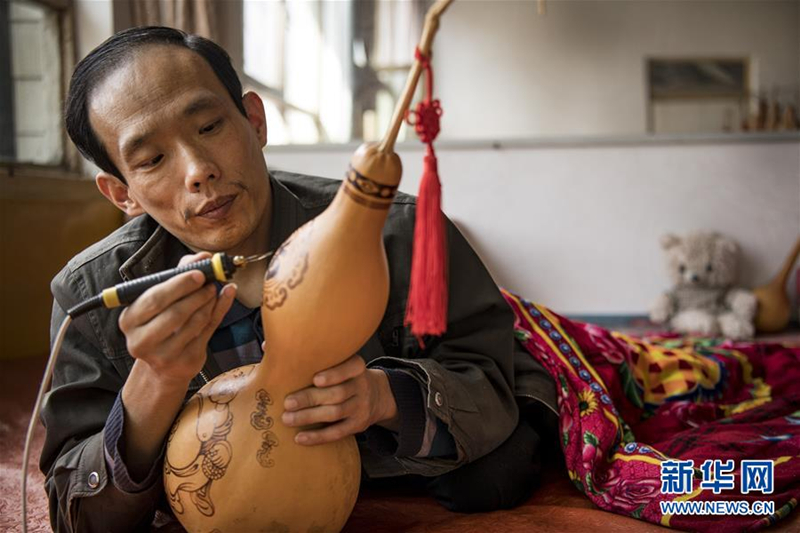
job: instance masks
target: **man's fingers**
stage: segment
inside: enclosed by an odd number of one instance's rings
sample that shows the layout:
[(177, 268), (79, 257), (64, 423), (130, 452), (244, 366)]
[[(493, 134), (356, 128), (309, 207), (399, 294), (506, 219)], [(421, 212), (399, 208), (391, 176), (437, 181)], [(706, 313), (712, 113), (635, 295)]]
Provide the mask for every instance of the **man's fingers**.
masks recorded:
[(223, 287), (218, 296), (212, 313), (210, 317), (203, 327), (202, 336), (206, 342), (208, 341), (219, 326), (227, 313), (230, 309), (235, 298), (236, 294), (238, 288), (236, 284), (230, 283)]
[(363, 359), (357, 354), (352, 356), (342, 363), (326, 370), (320, 372), (315, 375), (313, 379), (314, 385), (318, 387), (326, 387), (340, 383), (353, 378), (365, 372), (366, 366)]
[(364, 430), (353, 418), (348, 418), (330, 425), (322, 429), (316, 430), (299, 432), (295, 437), (295, 443), (303, 445), (317, 445), (336, 441)]
[[(123, 328), (129, 344), (144, 351), (149, 351), (181, 329), (202, 307), (215, 299), (215, 288), (212, 284), (183, 298), (165, 309), (146, 323), (127, 331)], [(195, 329), (198, 336), (203, 329), (204, 322)]]
[(307, 426), (312, 424), (323, 423), (337, 422), (354, 414), (357, 408), (357, 399), (351, 398), (345, 402), (331, 405), (324, 405), (293, 412), (287, 411), (283, 413), (282, 418), (283, 423), (290, 427), (298, 427)]
[[(146, 323), (159, 313), (163, 308), (180, 299), (205, 284), (205, 276), (198, 272), (185, 272), (147, 290), (129, 307), (124, 309), (120, 318), (120, 327), (124, 332), (137, 326)], [(186, 255), (179, 260), (179, 267), (211, 257), (210, 252), (200, 252), (196, 254)]]
[(312, 386), (288, 395), (284, 401), (284, 409), (287, 411), (297, 411), (323, 405), (329, 405), (340, 404), (344, 402), (355, 395), (357, 388), (355, 383), (349, 381), (344, 383), (324, 388), (319, 388)]
[(126, 333), (136, 327), (145, 324), (161, 313), (169, 306), (196, 291), (205, 284), (205, 276), (200, 272), (195, 270), (180, 274), (147, 290), (130, 306), (124, 310), (120, 318), (120, 328)]
[(213, 254), (203, 251), (205, 252), (201, 252), (194, 254), (186, 255), (182, 257), (179, 261), (178, 265), (179, 267), (188, 264), (210, 258)]
[(191, 338), (186, 346), (186, 350), (192, 351), (197, 350), (205, 352), (207, 344), (216, 329), (230, 308), (235, 297), (236, 289), (236, 284), (227, 284), (220, 292), (216, 300), (211, 302), (212, 306), (212, 310), (205, 319), (197, 328), (197, 335)]
[(161, 352), (167, 354), (174, 354), (179, 356), (187, 351), (190, 347), (191, 343), (195, 342), (202, 334), (204, 324), (207, 322), (213, 311), (215, 303), (214, 300), (209, 300), (193, 314), (189, 318), (183, 326), (159, 345)]

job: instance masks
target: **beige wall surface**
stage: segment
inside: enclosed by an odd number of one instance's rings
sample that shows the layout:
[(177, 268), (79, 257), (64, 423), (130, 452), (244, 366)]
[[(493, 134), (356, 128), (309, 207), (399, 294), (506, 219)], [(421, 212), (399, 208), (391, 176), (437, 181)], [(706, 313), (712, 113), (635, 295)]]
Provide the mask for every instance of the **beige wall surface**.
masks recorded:
[[(751, 287), (765, 283), (778, 270), (800, 233), (800, 142), (716, 141), (702, 143), (646, 142), (583, 146), (520, 144), (497, 148), (441, 143), (437, 149), (445, 212), (464, 230), (500, 284), (561, 312), (579, 314), (642, 314), (669, 284), (658, 237), (664, 233), (704, 229), (721, 231), (738, 240), (743, 250), (741, 284)], [(322, 148), (266, 147), (267, 166), (341, 179), (355, 146)], [(403, 145), (398, 148), (405, 169), (401, 190), (416, 194), (422, 169), (422, 149)]]
[(646, 57), (749, 57), (756, 90), (766, 90), (768, 96), (775, 85), (794, 87), (795, 98), (800, 87), (800, 3), (795, 0), (771, 1), (747, 0), (695, 1), (617, 1), (595, 0), (547, 1), (547, 15), (537, 16), (537, 3), (512, 0), (457, 0), (443, 17), (433, 50), (437, 95), (443, 103), (447, 124), (441, 139), (495, 139), (545, 137), (568, 135), (628, 135), (645, 133), (647, 92), (645, 66)]

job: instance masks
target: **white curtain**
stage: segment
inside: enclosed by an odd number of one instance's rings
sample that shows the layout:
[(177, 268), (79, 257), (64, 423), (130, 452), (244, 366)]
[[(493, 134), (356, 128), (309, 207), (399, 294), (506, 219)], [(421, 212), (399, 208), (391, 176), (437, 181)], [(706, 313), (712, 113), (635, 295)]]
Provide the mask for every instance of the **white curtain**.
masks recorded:
[(123, 0), (129, 7), (131, 26), (153, 25), (168, 26), (215, 40), (219, 37), (216, 21), (216, 10), (218, 6), (218, 0)]

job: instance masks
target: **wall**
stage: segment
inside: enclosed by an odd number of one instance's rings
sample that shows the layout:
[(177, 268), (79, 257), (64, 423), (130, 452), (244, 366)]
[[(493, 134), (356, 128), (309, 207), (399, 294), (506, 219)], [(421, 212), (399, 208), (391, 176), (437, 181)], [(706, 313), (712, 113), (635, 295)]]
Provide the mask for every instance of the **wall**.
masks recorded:
[[(516, 143), (497, 150), (488, 145), (441, 144), (437, 150), (446, 213), (458, 223), (486, 262), (498, 283), (567, 314), (643, 314), (668, 283), (658, 239), (666, 231), (682, 232), (699, 227), (718, 230), (738, 239), (744, 251), (742, 282), (749, 286), (764, 283), (778, 270), (800, 232), (800, 143), (795, 141), (768, 143), (755, 140), (735, 142), (712, 141), (691, 143), (645, 142), (596, 145)], [(319, 148), (267, 147), (266, 157), (269, 167), (339, 178), (343, 175), (355, 146)], [(421, 171), (422, 151), (417, 147), (400, 146), (398, 151), (405, 167), (401, 190), (415, 193)]]
[(759, 87), (771, 91), (773, 84), (792, 85), (797, 96), (800, 73), (800, 4), (796, 1), (616, 1), (547, 1), (547, 15), (536, 16), (537, 3), (511, 0), (456, 1), (444, 15), (434, 46), (436, 91), (444, 106), (447, 124), (441, 139), (483, 139), (565, 135), (636, 134), (645, 132), (646, 116), (645, 58), (649, 56), (676, 57), (751, 57), (754, 78), (761, 81)]

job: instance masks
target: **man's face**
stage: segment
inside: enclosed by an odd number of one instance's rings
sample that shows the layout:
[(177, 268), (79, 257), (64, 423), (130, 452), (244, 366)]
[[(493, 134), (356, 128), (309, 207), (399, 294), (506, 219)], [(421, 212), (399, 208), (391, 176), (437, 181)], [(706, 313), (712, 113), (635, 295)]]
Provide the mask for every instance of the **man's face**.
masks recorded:
[(255, 253), (263, 251), (269, 220), (270, 189), (266, 165), (261, 150), (266, 143), (266, 128), (262, 102), (253, 94), (246, 95), (244, 102), (248, 117), (242, 115), (208, 63), (196, 53), (180, 47), (155, 45), (141, 50), (107, 77), (89, 97), (90, 120), (95, 132), (127, 182), (127, 186), (107, 174), (98, 175), (98, 184), (105, 195), (111, 197), (100, 183), (104, 179), (116, 189), (117, 197), (111, 200), (130, 214), (147, 212), (168, 231), (190, 247), (197, 250)]

